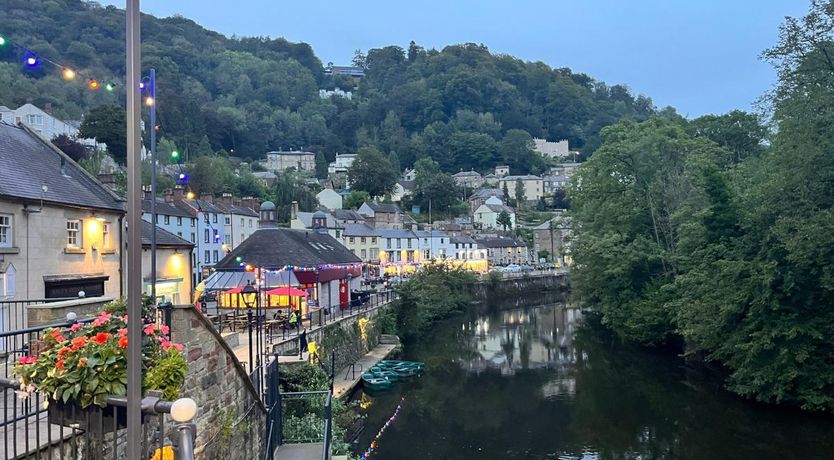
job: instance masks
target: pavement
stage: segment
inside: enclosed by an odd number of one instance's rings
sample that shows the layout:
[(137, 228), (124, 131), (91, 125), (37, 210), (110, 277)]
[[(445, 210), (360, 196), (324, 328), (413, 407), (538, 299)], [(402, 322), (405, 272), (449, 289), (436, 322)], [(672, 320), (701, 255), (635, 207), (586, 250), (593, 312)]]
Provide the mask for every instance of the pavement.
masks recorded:
[(389, 356), (399, 345), (395, 344), (380, 344), (357, 361), (354, 366), (347, 366), (334, 376), (334, 390), (333, 397), (338, 398), (347, 397), (358, 384), (361, 380), (362, 372), (368, 370), (382, 360)]

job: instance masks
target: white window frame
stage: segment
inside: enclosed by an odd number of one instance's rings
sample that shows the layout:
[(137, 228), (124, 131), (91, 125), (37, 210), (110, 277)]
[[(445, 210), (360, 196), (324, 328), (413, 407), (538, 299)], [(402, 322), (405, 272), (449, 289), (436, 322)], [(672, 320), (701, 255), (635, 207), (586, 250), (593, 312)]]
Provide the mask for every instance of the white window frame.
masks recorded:
[(113, 248), (112, 239), (112, 224), (106, 221), (102, 223), (102, 246), (104, 250), (109, 250)]
[(68, 219), (66, 226), (66, 247), (71, 248), (82, 248), (83, 246), (82, 221), (79, 219)]
[(0, 273), (0, 298), (13, 298), (15, 295), (15, 290), (16, 270), (13, 264), (9, 264), (4, 273)]
[(0, 214), (0, 247), (8, 248), (13, 247), (14, 241), (14, 216), (11, 214)]

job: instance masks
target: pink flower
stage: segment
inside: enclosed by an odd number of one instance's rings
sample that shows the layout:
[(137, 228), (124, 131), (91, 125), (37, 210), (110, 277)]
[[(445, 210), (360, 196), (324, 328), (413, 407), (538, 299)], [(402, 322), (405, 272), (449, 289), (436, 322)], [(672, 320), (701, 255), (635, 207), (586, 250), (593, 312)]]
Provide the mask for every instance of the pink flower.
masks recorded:
[(79, 330), (84, 325), (81, 323), (74, 323), (70, 328), (71, 332), (75, 332)]
[(157, 327), (156, 324), (148, 324), (148, 325), (144, 327), (143, 331), (145, 335), (153, 335)]
[(184, 345), (179, 343), (172, 343), (172, 345), (176, 350), (181, 352), (182, 351), (184, 350)]
[(127, 328), (122, 328), (117, 330), (117, 332), (120, 337), (124, 337), (127, 336), (128, 332)]
[(105, 312), (104, 312), (95, 319), (92, 323), (93, 327), (98, 327), (106, 323), (111, 319), (112, 315), (111, 313)]
[(36, 356), (23, 356), (25, 357), (21, 357), (18, 361), (18, 364), (29, 365), (27, 364), (32, 364), (36, 362), (37, 358)]
[(169, 331), (169, 327), (166, 325), (162, 325), (161, 328), (162, 333), (166, 335), (168, 335), (170, 330)]

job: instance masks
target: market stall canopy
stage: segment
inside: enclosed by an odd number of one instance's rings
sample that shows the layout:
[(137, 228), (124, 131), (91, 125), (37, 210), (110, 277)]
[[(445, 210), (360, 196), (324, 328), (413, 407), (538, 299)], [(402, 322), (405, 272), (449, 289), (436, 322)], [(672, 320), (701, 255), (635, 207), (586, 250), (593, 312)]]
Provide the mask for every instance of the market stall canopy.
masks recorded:
[[(205, 286), (204, 291), (226, 291), (233, 288), (241, 288), (247, 284), (251, 283), (255, 283), (255, 274), (252, 272), (238, 271), (215, 271), (203, 282)], [(263, 287), (268, 288), (300, 284), (294, 273), (290, 271), (279, 271), (277, 272), (266, 272), (264, 276), (265, 283)]]
[(291, 287), (285, 286), (266, 291), (267, 295), (289, 296), (300, 297), (307, 297), (308, 295), (307, 291)]

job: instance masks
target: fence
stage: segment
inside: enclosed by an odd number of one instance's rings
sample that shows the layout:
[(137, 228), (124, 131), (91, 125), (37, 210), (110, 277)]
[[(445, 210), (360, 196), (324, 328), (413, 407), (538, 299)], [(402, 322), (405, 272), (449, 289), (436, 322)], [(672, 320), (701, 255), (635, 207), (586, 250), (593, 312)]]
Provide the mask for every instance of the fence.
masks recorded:
[[(18, 300), (12, 300), (0, 301), (0, 334), (3, 334), (27, 328), (28, 326), (28, 307), (30, 306), (67, 300), (73, 300), (78, 298), (54, 298), (52, 299)], [(15, 344), (9, 344), (7, 340), (2, 340), (0, 343), (0, 354), (6, 353), (9, 350), (15, 348)]]

